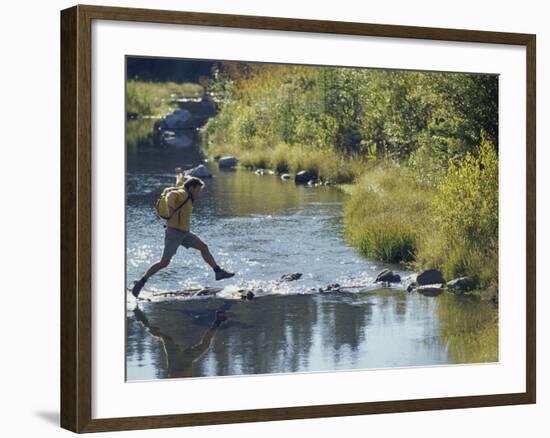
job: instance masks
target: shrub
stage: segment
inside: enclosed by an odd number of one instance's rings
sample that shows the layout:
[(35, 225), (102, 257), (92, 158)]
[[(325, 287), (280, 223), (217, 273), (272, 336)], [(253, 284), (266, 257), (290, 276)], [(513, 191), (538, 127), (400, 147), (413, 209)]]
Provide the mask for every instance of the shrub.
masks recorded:
[(449, 241), (464, 239), (469, 242), (475, 243), (484, 248), (492, 247), (498, 241), (498, 158), (494, 147), (491, 142), (484, 137), (476, 154), (467, 153), (466, 157), (457, 164), (450, 162), (447, 175), (439, 184), (434, 202), (436, 222)]
[(485, 135), (482, 135), (482, 141), (475, 153), (467, 153), (465, 158), (458, 162), (450, 162), (448, 173), (440, 182), (433, 200), (434, 221), (434, 233), (426, 237), (418, 254), (420, 263), (439, 267), (448, 278), (465, 275), (477, 278), (484, 288), (495, 290), (498, 280), (498, 157), (495, 148)]

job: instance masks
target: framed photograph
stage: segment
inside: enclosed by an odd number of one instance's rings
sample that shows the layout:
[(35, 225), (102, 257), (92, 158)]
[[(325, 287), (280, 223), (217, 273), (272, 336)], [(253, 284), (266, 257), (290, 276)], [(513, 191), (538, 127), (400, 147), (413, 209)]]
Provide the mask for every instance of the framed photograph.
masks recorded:
[(78, 433), (536, 403), (535, 173), (535, 35), (512, 33), (266, 17), (86, 6), (77, 6), (61, 11), (61, 427)]

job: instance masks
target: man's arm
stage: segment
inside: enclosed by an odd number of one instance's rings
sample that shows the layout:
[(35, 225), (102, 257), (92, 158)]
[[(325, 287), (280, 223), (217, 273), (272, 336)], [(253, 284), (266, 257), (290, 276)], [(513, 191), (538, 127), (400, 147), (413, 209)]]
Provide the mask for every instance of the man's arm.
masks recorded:
[(169, 215), (172, 216), (176, 207), (176, 200), (177, 196), (175, 192), (176, 191), (173, 191), (169, 193), (167, 198), (168, 202), (168, 205)]

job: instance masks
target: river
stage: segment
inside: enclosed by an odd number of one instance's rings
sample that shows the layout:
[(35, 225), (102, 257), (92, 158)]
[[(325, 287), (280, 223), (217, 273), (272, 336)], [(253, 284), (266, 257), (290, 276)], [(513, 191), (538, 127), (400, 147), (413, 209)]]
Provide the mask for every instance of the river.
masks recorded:
[[(221, 266), (236, 273), (233, 278), (216, 282), (211, 269), (203, 261), (198, 251), (181, 247), (169, 267), (150, 279), (137, 306), (133, 297), (128, 293), (126, 319), (127, 334), (126, 367), (128, 381), (186, 377), (300, 372), (439, 365), (498, 360), (498, 339), (494, 312), (487, 303), (444, 295), (436, 298), (406, 292), (404, 283), (385, 290), (373, 283), (376, 274), (387, 266), (405, 278), (410, 272), (364, 258), (345, 241), (343, 235), (343, 208), (347, 195), (337, 188), (299, 186), (266, 173), (262, 176), (246, 170), (219, 171), (214, 163), (207, 163), (214, 175), (194, 204), (192, 230), (204, 240)], [(153, 205), (161, 189), (174, 183), (174, 166), (189, 168), (204, 162), (197, 149), (128, 150), (127, 162), (127, 284), (139, 278), (148, 266), (159, 258), (162, 251), (164, 227), (155, 215)], [(217, 297), (186, 298), (161, 296), (161, 292), (206, 287), (224, 287)], [(348, 293), (317, 293), (318, 289), (334, 283), (352, 287)], [(239, 289), (258, 290), (256, 299), (245, 301), (236, 298)], [(280, 275), (298, 272), (304, 274), (296, 282), (280, 282)], [(212, 325), (219, 310), (224, 310), (227, 319), (214, 329)], [(479, 343), (480, 333), (491, 340)]]

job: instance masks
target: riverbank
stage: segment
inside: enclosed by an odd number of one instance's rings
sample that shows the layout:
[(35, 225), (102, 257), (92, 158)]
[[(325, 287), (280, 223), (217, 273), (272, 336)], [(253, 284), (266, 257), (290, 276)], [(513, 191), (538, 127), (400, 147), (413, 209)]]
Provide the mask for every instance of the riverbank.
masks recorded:
[[(322, 150), (314, 154), (304, 148), (295, 149), (285, 145), (271, 150), (248, 151), (238, 155), (240, 166), (252, 170), (269, 169), (277, 173), (296, 172), (306, 170), (314, 172), (320, 180), (332, 182), (350, 196), (344, 208), (344, 234), (347, 241), (366, 257), (388, 263), (400, 264), (406, 269), (417, 271), (432, 268), (439, 269), (447, 280), (464, 276), (474, 279), (478, 286), (472, 293), (482, 299), (498, 302), (498, 235), (495, 231), (498, 226), (497, 206), (498, 190), (498, 163), (492, 144), (484, 142), (476, 155), (468, 154), (465, 159), (453, 164), (447, 173), (435, 184), (422, 178), (412, 167), (389, 161), (334, 157)], [(219, 147), (212, 149), (219, 154), (227, 154), (231, 149)], [(340, 165), (327, 165), (330, 160)]]
[(333, 67), (314, 67), (254, 64), (245, 66), (232, 64), (214, 80), (212, 86), (224, 91), (220, 112), (200, 130), (205, 150), (211, 155), (235, 155), (245, 167), (271, 169), (279, 173), (309, 171), (322, 183), (344, 184), (347, 191), (353, 187), (345, 212), (346, 239), (364, 255), (372, 259), (414, 266), (415, 270), (437, 268), (449, 279), (464, 276), (474, 277), (481, 289), (496, 297), (498, 282), (498, 77), (488, 75), (373, 70)]
[(232, 145), (224, 144), (217, 144), (208, 146), (205, 151), (208, 155), (217, 157), (230, 155), (238, 158), (240, 165), (247, 169), (255, 170), (260, 169), (269, 169), (279, 174), (290, 173), (294, 174), (303, 170), (309, 171), (319, 179), (336, 184), (352, 183), (360, 175), (368, 165), (367, 157), (355, 156), (345, 156), (329, 148), (315, 148), (305, 145), (290, 145), (283, 143), (278, 143), (272, 148), (266, 148), (260, 147), (247, 149)]
[(165, 116), (179, 106), (175, 102), (178, 99), (193, 98), (200, 98), (204, 93), (204, 89), (200, 84), (192, 83), (158, 82), (149, 82), (129, 80), (126, 84), (126, 107), (127, 115), (135, 117), (137, 116), (158, 117)]

